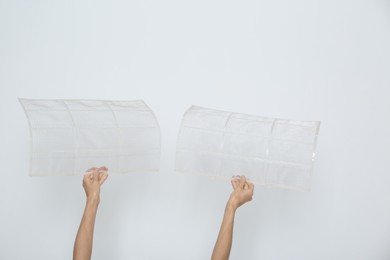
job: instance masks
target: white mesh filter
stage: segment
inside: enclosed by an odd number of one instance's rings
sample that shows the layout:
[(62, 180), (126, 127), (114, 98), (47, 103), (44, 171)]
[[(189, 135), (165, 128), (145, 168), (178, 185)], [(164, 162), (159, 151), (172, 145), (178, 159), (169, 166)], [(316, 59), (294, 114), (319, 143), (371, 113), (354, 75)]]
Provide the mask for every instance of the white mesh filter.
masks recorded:
[(160, 133), (158, 123), (151, 109), (142, 101), (112, 101), (90, 100), (44, 100), (20, 99), (30, 125), (31, 141), (31, 162), (30, 175), (34, 176), (41, 175), (72, 175), (81, 174), (91, 167), (104, 165), (108, 167), (111, 173), (121, 173), (155, 171), (159, 169), (160, 159)]
[(314, 121), (296, 121), (270, 118), (227, 112), (193, 106), (184, 115), (178, 139), (175, 170), (179, 172), (191, 173), (227, 179), (231, 179), (232, 175), (246, 175), (253, 183), (301, 190), (309, 190), (316, 143), (320, 122)]

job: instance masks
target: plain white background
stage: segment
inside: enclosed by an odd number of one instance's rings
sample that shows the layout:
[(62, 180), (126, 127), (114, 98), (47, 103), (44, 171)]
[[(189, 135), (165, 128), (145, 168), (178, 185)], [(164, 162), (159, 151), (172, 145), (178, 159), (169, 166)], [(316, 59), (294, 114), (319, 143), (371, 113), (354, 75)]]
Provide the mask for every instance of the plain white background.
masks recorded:
[(162, 131), (162, 152), (161, 169), (158, 173), (111, 176), (104, 185), (96, 224), (93, 259), (180, 260), (209, 259), (217, 235), (225, 204), (231, 190), (230, 183), (174, 173), (174, 159), (177, 134), (183, 113), (192, 104), (219, 109), (272, 117), (322, 121), (319, 139), (311, 192), (295, 192), (256, 186), (254, 200), (240, 209), (237, 215), (231, 259), (248, 260), (390, 260), (390, 89), (390, 2), (386, 0), (328, 0), (226, 1), (214, 0), (184, 1), (174, 0), (118, 1), (44, 1), (0, 0), (0, 161), (0, 260), (38, 259), (42, 260), (71, 259), (74, 239), (84, 207), (84, 193), (81, 186), (81, 177), (29, 177), (29, 134), (27, 121), (16, 98), (143, 99), (156, 112)]

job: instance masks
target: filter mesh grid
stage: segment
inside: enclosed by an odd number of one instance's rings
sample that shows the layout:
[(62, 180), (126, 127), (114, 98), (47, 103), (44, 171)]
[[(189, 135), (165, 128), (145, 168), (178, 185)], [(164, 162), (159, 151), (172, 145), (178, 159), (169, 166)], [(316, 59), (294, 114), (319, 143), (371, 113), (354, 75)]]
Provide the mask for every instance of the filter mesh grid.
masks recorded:
[(301, 190), (309, 190), (316, 145), (320, 122), (314, 121), (300, 121), (269, 118), (216, 110), (193, 106), (184, 115), (180, 132), (178, 138), (175, 169), (179, 172), (199, 174), (217, 178), (230, 179), (232, 175), (245, 175), (255, 183), (265, 185)]
[(31, 137), (31, 160), (30, 175), (34, 176), (41, 175), (75, 175), (83, 173), (90, 167), (104, 165), (108, 167), (111, 174), (150, 171), (158, 171), (160, 162), (160, 132), (158, 123), (151, 109), (142, 101), (79, 100), (50, 100), (20, 99), (29, 122)]

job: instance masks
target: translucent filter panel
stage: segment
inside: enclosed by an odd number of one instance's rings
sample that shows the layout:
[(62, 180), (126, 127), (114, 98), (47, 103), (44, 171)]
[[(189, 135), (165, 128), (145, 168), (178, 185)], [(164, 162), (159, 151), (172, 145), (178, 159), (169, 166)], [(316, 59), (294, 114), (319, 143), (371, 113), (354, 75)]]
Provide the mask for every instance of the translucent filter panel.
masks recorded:
[(192, 106), (184, 115), (178, 139), (175, 169), (179, 172), (196, 174), (230, 180), (233, 175), (244, 175), (252, 181), (257, 184), (300, 190), (310, 190), (310, 185), (317, 138), (319, 130), (320, 122), (316, 121), (300, 121), (271, 118), (242, 114)]
[(29, 123), (31, 136), (31, 160), (30, 175), (34, 176), (43, 175), (74, 175), (83, 174), (89, 167), (106, 165), (109, 169), (109, 174), (152, 171), (158, 171), (160, 163), (160, 132), (158, 123), (151, 109), (142, 101), (77, 100), (50, 100), (20, 99)]

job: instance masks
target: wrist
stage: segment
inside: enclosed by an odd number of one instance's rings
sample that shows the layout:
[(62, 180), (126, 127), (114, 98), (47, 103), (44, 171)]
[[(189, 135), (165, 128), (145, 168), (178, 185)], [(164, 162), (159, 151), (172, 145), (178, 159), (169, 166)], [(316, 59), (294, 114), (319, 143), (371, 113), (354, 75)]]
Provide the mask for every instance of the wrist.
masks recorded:
[(98, 205), (100, 201), (100, 199), (98, 195), (90, 195), (92, 196), (87, 196), (87, 204), (96, 205)]
[(227, 204), (225, 209), (226, 211), (230, 211), (234, 213), (236, 212), (234, 211), (236, 211), (238, 207), (236, 203), (233, 202), (235, 201), (229, 200)]

